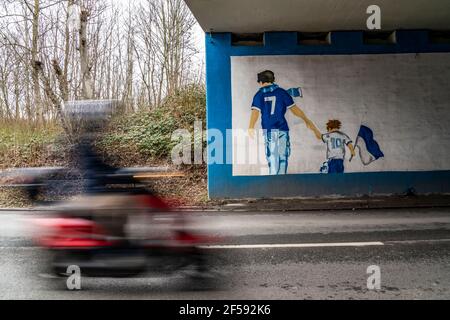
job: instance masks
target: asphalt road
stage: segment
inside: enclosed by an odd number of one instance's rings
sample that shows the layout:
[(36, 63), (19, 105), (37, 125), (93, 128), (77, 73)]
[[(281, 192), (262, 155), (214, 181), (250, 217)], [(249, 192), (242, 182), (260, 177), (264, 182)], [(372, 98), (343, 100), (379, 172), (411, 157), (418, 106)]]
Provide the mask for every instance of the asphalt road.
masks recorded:
[[(450, 299), (450, 209), (416, 209), (412, 210), (389, 210), (283, 213), (196, 213), (196, 228), (226, 237), (224, 243), (208, 249), (217, 255), (215, 269), (221, 276), (220, 286), (212, 288), (188, 282), (180, 275), (125, 279), (103, 279), (82, 278), (82, 291), (68, 291), (63, 289), (63, 280), (49, 280), (42, 276), (43, 256), (28, 238), (30, 232), (27, 221), (34, 213), (0, 212), (0, 299), (236, 299)], [(381, 271), (381, 290), (371, 290), (367, 289), (367, 268), (372, 265), (378, 265)]]

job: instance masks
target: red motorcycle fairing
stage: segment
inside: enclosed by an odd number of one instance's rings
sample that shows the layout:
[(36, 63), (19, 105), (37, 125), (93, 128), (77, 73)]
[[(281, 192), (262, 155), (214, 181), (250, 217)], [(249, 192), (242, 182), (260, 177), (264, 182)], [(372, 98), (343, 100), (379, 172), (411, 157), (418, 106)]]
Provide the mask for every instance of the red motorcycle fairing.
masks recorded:
[(182, 231), (184, 232), (178, 232), (175, 238), (176, 241), (182, 244), (197, 245), (203, 245), (220, 242), (222, 239), (218, 237), (199, 234), (197, 234), (186, 232)]
[(42, 234), (35, 240), (39, 245), (48, 248), (81, 248), (104, 247), (113, 246), (119, 242), (115, 241), (107, 240), (104, 231), (101, 226), (92, 221), (76, 218), (45, 218), (36, 220), (36, 224), (40, 227)]
[[(107, 235), (101, 226), (94, 222), (89, 220), (77, 218), (68, 218), (45, 218), (39, 219), (35, 222), (41, 229), (42, 232), (36, 241), (40, 246), (52, 249), (64, 248), (68, 249), (83, 248), (90, 248), (111, 247), (120, 244), (119, 240), (115, 241), (107, 239)], [(174, 232), (173, 237), (166, 239), (158, 239), (161, 241), (165, 241), (167, 246), (170, 243), (176, 246), (190, 246), (203, 245), (220, 242), (222, 238), (178, 230)], [(161, 246), (161, 243), (156, 244), (151, 241), (145, 247)]]
[(172, 209), (171, 208), (168, 204), (158, 197), (149, 195), (140, 195), (138, 196), (137, 197), (137, 201), (141, 203), (144, 207), (146, 207), (150, 209), (155, 209), (163, 211), (169, 211)]

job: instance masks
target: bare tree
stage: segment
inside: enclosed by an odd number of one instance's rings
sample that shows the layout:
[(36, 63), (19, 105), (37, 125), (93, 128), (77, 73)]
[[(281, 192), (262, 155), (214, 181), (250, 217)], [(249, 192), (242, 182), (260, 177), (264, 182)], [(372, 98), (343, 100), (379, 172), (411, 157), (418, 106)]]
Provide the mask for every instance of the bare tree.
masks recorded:
[[(39, 34), (39, 20), (41, 7), (40, 4), (40, 0), (34, 0), (34, 5), (32, 8), (26, 1), (24, 2), (31, 12), (32, 16), (32, 40), (31, 55), (31, 59), (30, 64), (38, 60), (38, 54), (39, 46), (38, 48)], [(34, 102), (37, 114), (37, 118), (38, 122), (44, 122), (44, 116), (42, 106), (42, 102), (40, 89), (39, 78), (39, 74), (37, 69), (33, 67), (32, 72), (32, 78), (34, 94)]]
[(89, 55), (87, 39), (87, 27), (88, 19), (90, 14), (88, 10), (82, 9), (80, 17), (80, 23), (81, 25), (79, 33), (80, 37), (80, 58), (81, 76), (83, 97), (86, 99), (93, 99), (93, 86), (91, 74), (91, 67), (89, 61)]
[(196, 51), (193, 41), (192, 30), (195, 24), (195, 20), (182, 0), (146, 0), (146, 2), (140, 6), (136, 16), (138, 41), (136, 48), (141, 76), (143, 83), (148, 91), (149, 101), (150, 105), (158, 106), (161, 102), (163, 97), (171, 94), (178, 89), (187, 81), (189, 77), (191, 57)]
[[(195, 20), (182, 0), (132, 0), (127, 7), (119, 4), (113, 0), (2, 0), (0, 4), (0, 119), (16, 119), (23, 118), (40, 124), (57, 119), (63, 121), (61, 111), (64, 101), (80, 99), (121, 99), (129, 111), (145, 108), (157, 108), (167, 96), (193, 81), (202, 81), (198, 74), (199, 67), (194, 65), (192, 58), (197, 51), (192, 34)], [(81, 8), (79, 30), (73, 30), (69, 25), (69, 8), (76, 5)]]

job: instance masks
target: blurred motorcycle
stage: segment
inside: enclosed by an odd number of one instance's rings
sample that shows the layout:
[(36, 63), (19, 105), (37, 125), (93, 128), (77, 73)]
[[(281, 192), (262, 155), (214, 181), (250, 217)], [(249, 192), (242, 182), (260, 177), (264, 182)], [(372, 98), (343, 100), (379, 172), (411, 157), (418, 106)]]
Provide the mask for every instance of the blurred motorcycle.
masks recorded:
[[(66, 104), (65, 112), (73, 127), (78, 130), (74, 137), (77, 142), (73, 148), (75, 159), (73, 169), (62, 168), (26, 169), (17, 172), (23, 186), (27, 190), (31, 200), (40, 202), (50, 188), (59, 192), (66, 189), (61, 183), (66, 184), (68, 177), (78, 171), (78, 177), (73, 184), (81, 187), (81, 192), (69, 192), (71, 199), (52, 204), (44, 209), (52, 212), (51, 216), (38, 218), (34, 222), (38, 230), (35, 236), (36, 243), (46, 250), (50, 257), (49, 264), (51, 272), (58, 276), (69, 276), (68, 267), (73, 266), (79, 267), (83, 276), (104, 277), (128, 277), (152, 273), (167, 275), (177, 271), (183, 271), (194, 279), (210, 277), (211, 259), (205, 246), (219, 239), (195, 232), (186, 213), (179, 212), (147, 187), (142, 185), (135, 175), (145, 173), (147, 169), (123, 169), (113, 167), (103, 162), (102, 157), (96, 154), (94, 146), (106, 124), (114, 112), (115, 103), (108, 101), (75, 101)], [(78, 198), (72, 196), (78, 193)]]
[(37, 228), (34, 239), (37, 244), (49, 253), (49, 266), (52, 274), (62, 277), (71, 275), (67, 271), (70, 266), (78, 266), (83, 276), (94, 277), (132, 277), (142, 275), (170, 275), (178, 271), (193, 279), (206, 279), (211, 277), (213, 259), (205, 247), (220, 240), (216, 237), (195, 232), (192, 227), (188, 213), (177, 210), (145, 188), (122, 186), (103, 193), (86, 194), (50, 207), (52, 215), (34, 219), (34, 223)]

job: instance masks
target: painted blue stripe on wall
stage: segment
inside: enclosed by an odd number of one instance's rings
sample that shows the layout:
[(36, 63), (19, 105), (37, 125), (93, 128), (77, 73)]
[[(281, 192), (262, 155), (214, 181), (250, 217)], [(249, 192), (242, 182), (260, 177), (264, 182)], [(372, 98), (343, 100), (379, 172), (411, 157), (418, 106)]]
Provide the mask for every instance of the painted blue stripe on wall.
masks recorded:
[[(232, 128), (231, 56), (280, 55), (319, 55), (417, 53), (450, 52), (450, 44), (429, 44), (428, 31), (418, 30), (400, 30), (396, 32), (397, 43), (393, 44), (379, 45), (363, 44), (363, 31), (341, 31), (332, 33), (331, 44), (314, 46), (297, 45), (297, 32), (276, 32), (266, 33), (264, 37), (264, 46), (231, 46), (231, 33), (206, 34), (206, 75), (207, 97), (207, 127), (221, 130), (226, 137), (226, 130)], [(397, 194), (406, 192), (408, 188), (414, 187), (418, 193), (450, 193), (450, 171), (412, 172), (349, 173), (342, 175), (300, 174), (281, 176), (270, 176), (232, 177), (232, 165), (224, 164), (213, 164), (208, 166), (208, 189), (210, 198), (232, 198), (265, 197), (269, 194), (274, 197), (283, 197), (304, 196), (309, 197), (327, 195)], [(224, 149), (224, 153), (231, 156), (231, 150)], [(231, 146), (230, 140), (227, 145)]]

